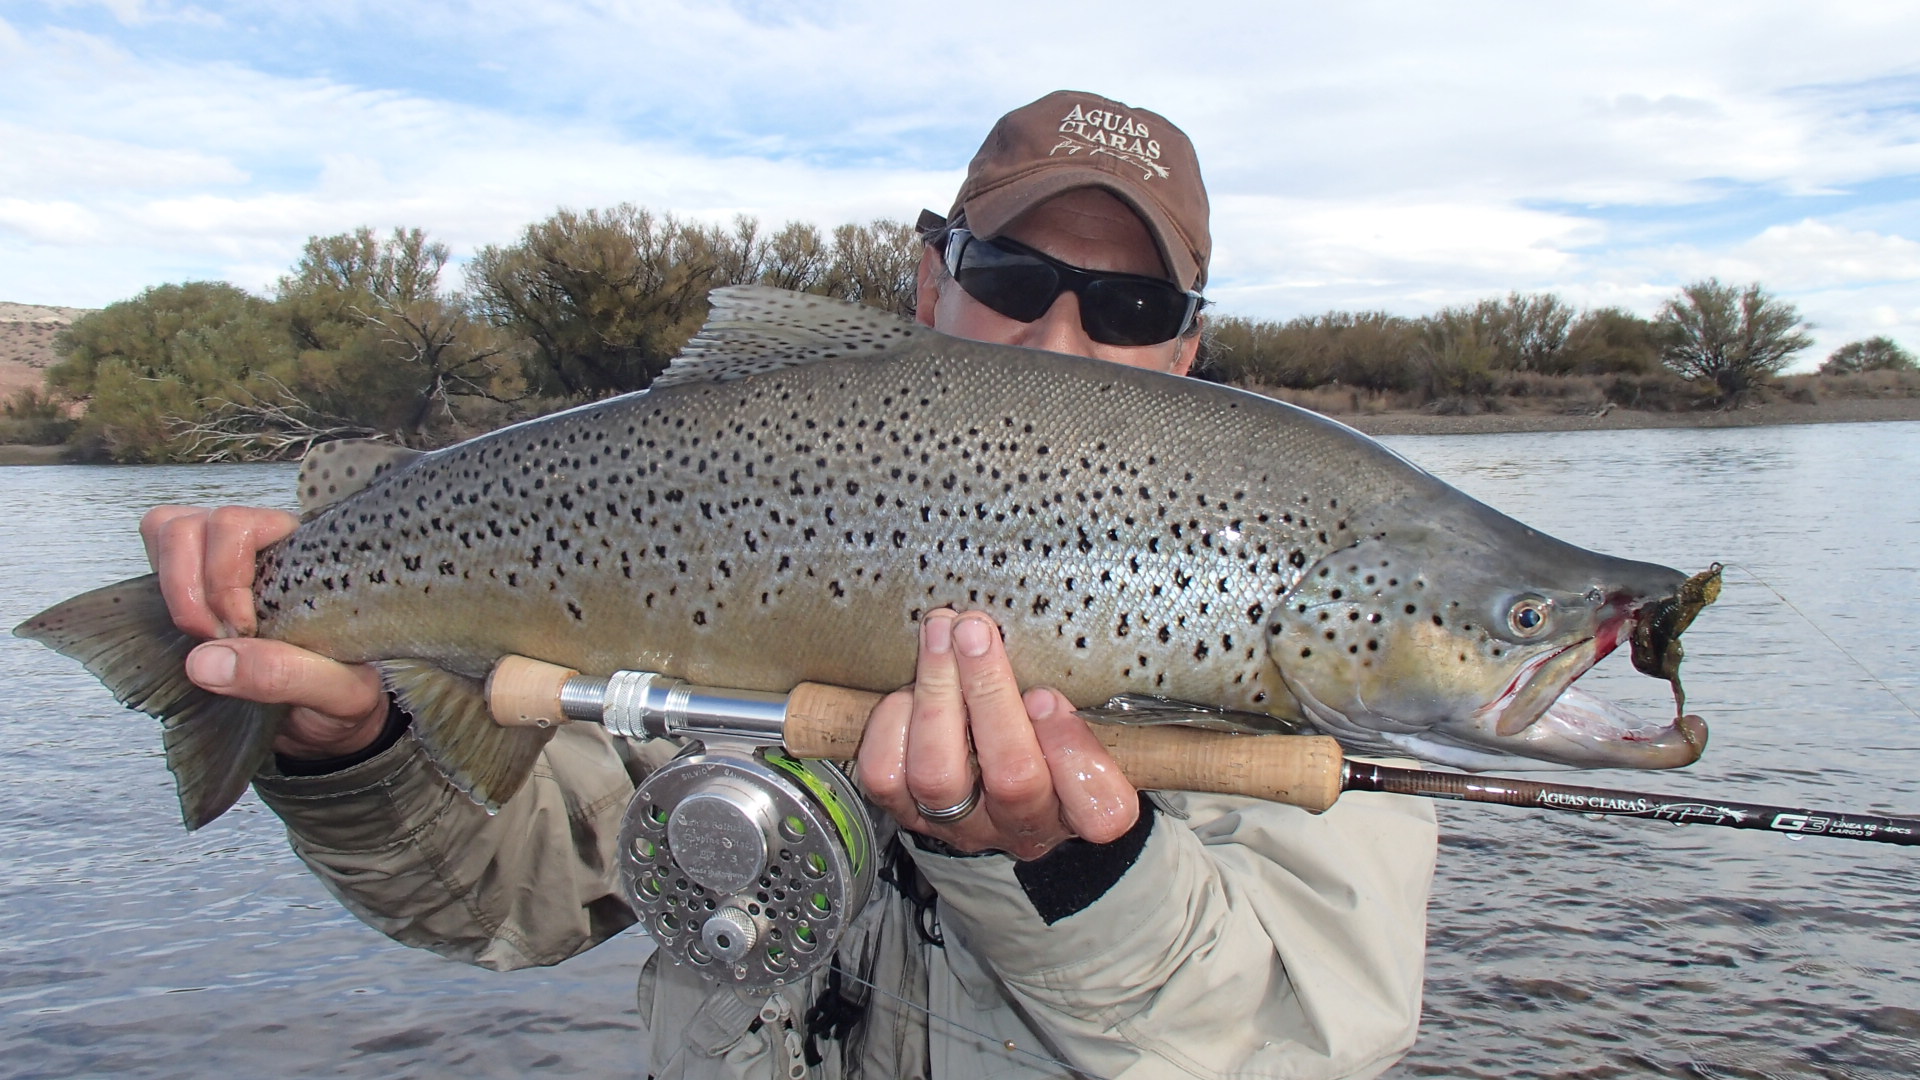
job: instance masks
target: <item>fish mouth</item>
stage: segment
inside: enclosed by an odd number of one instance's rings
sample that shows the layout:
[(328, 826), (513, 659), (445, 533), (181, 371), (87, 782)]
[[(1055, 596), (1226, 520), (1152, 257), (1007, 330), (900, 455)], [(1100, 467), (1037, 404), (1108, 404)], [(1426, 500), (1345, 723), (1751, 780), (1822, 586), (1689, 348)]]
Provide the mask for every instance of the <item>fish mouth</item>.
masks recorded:
[[(1495, 737), (1488, 742), (1504, 750), (1576, 768), (1670, 769), (1692, 764), (1704, 753), (1708, 735), (1705, 721), (1677, 710), (1672, 722), (1647, 720), (1622, 706), (1572, 684), (1624, 642), (1661, 641), (1663, 657), (1678, 650), (1677, 634), (1706, 601), (1694, 605), (1681, 621), (1676, 618), (1688, 601), (1683, 595), (1652, 602), (1629, 614), (1623, 613), (1604, 621), (1592, 636), (1535, 657), (1514, 676), (1503, 693), (1474, 714), (1483, 731), (1490, 727)], [(1669, 676), (1679, 695), (1676, 655)], [(1651, 620), (1661, 623), (1652, 633), (1646, 631)]]
[(1550, 749), (1555, 759), (1578, 767), (1599, 768), (1671, 769), (1690, 765), (1704, 753), (1708, 739), (1707, 724), (1696, 715), (1680, 715), (1667, 724), (1638, 717), (1614, 703), (1575, 687), (1568, 687), (1527, 733), (1530, 742)]

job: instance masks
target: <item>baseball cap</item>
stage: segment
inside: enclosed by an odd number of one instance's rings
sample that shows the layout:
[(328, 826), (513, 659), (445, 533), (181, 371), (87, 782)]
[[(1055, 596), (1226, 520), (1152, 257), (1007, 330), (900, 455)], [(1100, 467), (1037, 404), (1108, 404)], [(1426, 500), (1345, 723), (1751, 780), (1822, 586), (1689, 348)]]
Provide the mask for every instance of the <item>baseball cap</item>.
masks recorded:
[[(1066, 191), (1087, 187), (1107, 190), (1131, 207), (1145, 223), (1177, 285), (1198, 290), (1204, 286), (1211, 247), (1208, 200), (1194, 149), (1185, 134), (1159, 114), (1086, 92), (1060, 90), (1005, 115), (994, 126), (973, 159), (947, 220), (962, 216), (976, 236), (995, 238), (1024, 211)], [(930, 213), (922, 215), (922, 229), (937, 228), (947, 223)]]

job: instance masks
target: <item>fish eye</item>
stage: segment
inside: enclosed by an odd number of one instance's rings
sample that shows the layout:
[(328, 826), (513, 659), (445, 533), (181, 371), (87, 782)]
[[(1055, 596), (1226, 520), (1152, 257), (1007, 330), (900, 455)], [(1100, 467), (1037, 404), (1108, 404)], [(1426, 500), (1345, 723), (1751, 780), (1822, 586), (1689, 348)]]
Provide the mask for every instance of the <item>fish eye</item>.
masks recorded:
[(1508, 627), (1517, 637), (1530, 638), (1545, 631), (1548, 621), (1549, 602), (1543, 598), (1528, 596), (1516, 601), (1508, 613)]

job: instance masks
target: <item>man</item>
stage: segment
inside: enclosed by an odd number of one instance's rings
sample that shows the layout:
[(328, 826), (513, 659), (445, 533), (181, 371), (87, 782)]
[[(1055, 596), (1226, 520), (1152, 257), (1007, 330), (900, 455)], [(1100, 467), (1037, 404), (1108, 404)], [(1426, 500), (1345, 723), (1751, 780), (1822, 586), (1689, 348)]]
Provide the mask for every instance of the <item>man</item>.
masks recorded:
[[(875, 707), (858, 760), (858, 781), (908, 837), (892, 888), (879, 888), (840, 949), (836, 971), (766, 998), (747, 999), (655, 956), (641, 979), (655, 1075), (701, 1077), (821, 1075), (910, 1076), (1059, 1075), (1328, 1077), (1377, 1075), (1410, 1046), (1418, 1016), (1426, 898), (1435, 852), (1433, 817), (1421, 801), (1351, 794), (1323, 816), (1249, 799), (1170, 793), (1142, 800), (1057, 691), (1018, 687), (990, 616), (938, 610), (923, 619), (916, 682)], [(211, 641), (189, 657), (189, 676), (209, 690), (297, 706), (257, 791), (287, 822), (294, 849), (354, 913), (398, 940), (497, 969), (561, 961), (632, 923), (612, 871), (612, 843), (633, 784), (666, 748), (621, 745), (586, 724), (561, 729), (526, 788), (491, 818), (445, 784), (412, 742), (373, 672), (251, 637), (253, 553), (292, 530), (288, 516), (249, 508), (152, 510), (141, 528), (177, 624)], [(947, 218), (929, 214), (917, 288), (919, 320), (942, 332), (1184, 374), (1198, 351), (1197, 315), (1210, 249), (1206, 196), (1189, 141), (1162, 117), (1090, 94), (1060, 92), (1007, 115), (987, 137)]]

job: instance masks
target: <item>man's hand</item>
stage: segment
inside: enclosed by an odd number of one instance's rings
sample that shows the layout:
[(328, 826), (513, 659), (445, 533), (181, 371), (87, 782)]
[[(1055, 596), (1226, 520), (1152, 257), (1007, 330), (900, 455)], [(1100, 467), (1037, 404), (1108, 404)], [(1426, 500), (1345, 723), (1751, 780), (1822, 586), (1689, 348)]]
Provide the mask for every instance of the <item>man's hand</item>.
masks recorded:
[(368, 665), (349, 666), (282, 642), (251, 637), (257, 629), (253, 588), (257, 552), (289, 535), (299, 523), (291, 514), (262, 508), (159, 506), (144, 515), (139, 530), (175, 626), (190, 635), (211, 640), (193, 650), (186, 662), (187, 677), (204, 690), (246, 700), (294, 705), (273, 750), (290, 758), (320, 759), (350, 755), (375, 742), (384, 727), (389, 705), (377, 671)]
[[(1125, 834), (1137, 820), (1138, 802), (1135, 790), (1063, 695), (1038, 687), (1021, 696), (994, 620), (984, 613), (940, 609), (923, 618), (915, 685), (884, 698), (871, 714), (859, 754), (857, 776), (869, 795), (905, 828), (937, 838), (964, 851), (1003, 850), (1021, 859), (1037, 858), (1072, 836), (1106, 844)], [(943, 824), (926, 820), (921, 808), (949, 808), (963, 803), (980, 786), (979, 806), (959, 820)]]

